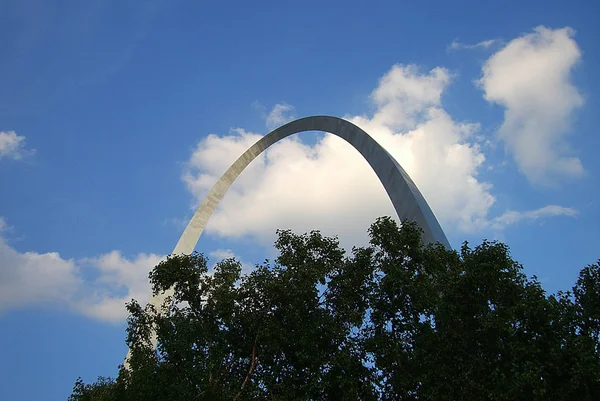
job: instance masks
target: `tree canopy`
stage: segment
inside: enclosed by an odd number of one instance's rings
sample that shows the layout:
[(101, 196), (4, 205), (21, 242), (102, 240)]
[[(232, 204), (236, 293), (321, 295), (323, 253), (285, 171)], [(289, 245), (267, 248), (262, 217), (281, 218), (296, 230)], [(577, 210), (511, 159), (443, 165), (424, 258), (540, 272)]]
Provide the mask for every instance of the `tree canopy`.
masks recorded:
[[(173, 287), (175, 291), (163, 313), (133, 300), (127, 305), (129, 313), (126, 342), (132, 351), (129, 370), (121, 366), (117, 379), (101, 378), (89, 385), (78, 379), (69, 400), (334, 400), (522, 400), (600, 400), (600, 262), (583, 268), (572, 291), (547, 295), (535, 277), (527, 278), (521, 265), (513, 260), (506, 244), (486, 241), (474, 248), (465, 242), (459, 251), (448, 250), (439, 244), (424, 246), (417, 225), (405, 221), (400, 227), (391, 218), (380, 218), (369, 228), (370, 244), (346, 254), (335, 238), (329, 238), (316, 231), (301, 235), (288, 231), (278, 231), (275, 246), (280, 255), (272, 262), (266, 261), (245, 275), (238, 260), (224, 259), (210, 272), (203, 254), (169, 256), (149, 274), (154, 294)], [(155, 349), (150, 346), (150, 337), (155, 329), (159, 343)]]

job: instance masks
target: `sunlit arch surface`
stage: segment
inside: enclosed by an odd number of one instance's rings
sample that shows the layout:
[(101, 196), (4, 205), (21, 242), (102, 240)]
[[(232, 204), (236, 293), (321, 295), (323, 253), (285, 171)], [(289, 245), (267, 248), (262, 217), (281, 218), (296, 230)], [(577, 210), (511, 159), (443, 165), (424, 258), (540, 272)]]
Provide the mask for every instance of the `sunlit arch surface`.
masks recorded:
[[(438, 242), (450, 249), (450, 245), (436, 218), (422, 195), (412, 180), (396, 160), (380, 145), (364, 131), (350, 122), (336, 117), (328, 116), (312, 116), (295, 120), (276, 129), (260, 139), (235, 161), (211, 189), (194, 214), (173, 250), (173, 254), (191, 254), (195, 247), (208, 221), (228, 189), (246, 167), (265, 150), (278, 141), (296, 133), (307, 131), (322, 131), (333, 134), (343, 139), (355, 148), (367, 161), (383, 185), (393, 205), (400, 220), (415, 221), (423, 231), (423, 239), (426, 244)], [(168, 291), (152, 298), (151, 303), (159, 308), (163, 303), (166, 297), (172, 295), (172, 291)], [(156, 346), (156, 336), (151, 340)]]

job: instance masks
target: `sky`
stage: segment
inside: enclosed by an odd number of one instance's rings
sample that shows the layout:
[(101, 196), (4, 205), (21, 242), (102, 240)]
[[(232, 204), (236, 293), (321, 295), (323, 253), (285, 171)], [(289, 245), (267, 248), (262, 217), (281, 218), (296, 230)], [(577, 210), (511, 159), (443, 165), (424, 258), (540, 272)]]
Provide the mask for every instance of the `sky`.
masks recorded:
[[(114, 376), (126, 353), (124, 303), (133, 298), (145, 303), (149, 297), (148, 271), (171, 251), (199, 202), (229, 165), (261, 136), (295, 118), (319, 114), (342, 117), (360, 126), (390, 152), (411, 176), (430, 205), (454, 248), (486, 239), (504, 241), (529, 275), (536, 275), (548, 293), (571, 289), (581, 268), (600, 259), (600, 162), (597, 157), (600, 98), (600, 30), (596, 20), (600, 7), (592, 1), (465, 1), (291, 2), (107, 1), (4, 0), (0, 4), (0, 269), (0, 400), (66, 400), (78, 375), (88, 382), (99, 376)], [(277, 228), (304, 232), (314, 229), (337, 236), (345, 248), (368, 243), (367, 230), (376, 217), (396, 214), (382, 186), (357, 151), (337, 137), (320, 133), (303, 133), (273, 145), (244, 171), (219, 205), (196, 249), (210, 257), (210, 263), (235, 254), (247, 270), (275, 254), (272, 245)]]

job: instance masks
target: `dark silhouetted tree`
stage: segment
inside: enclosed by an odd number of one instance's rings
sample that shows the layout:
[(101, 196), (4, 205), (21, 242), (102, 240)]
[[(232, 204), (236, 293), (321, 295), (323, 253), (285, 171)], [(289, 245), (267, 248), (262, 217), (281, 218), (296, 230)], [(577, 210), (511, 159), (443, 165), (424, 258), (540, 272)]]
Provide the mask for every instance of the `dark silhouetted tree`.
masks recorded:
[[(353, 249), (348, 257), (335, 239), (322, 236), (319, 232), (297, 235), (289, 231), (279, 231), (275, 246), (280, 253), (273, 264), (267, 261), (244, 276), (239, 262), (231, 258), (218, 263), (210, 275), (204, 255), (171, 256), (149, 273), (154, 294), (174, 286), (175, 292), (164, 314), (130, 301), (127, 343), (132, 351), (129, 370), (122, 367), (116, 380), (101, 378), (92, 385), (77, 381), (70, 400), (334, 400), (519, 400), (600, 400), (600, 263), (583, 268), (573, 291), (547, 296), (536, 278), (527, 278), (505, 244), (485, 241), (472, 249), (466, 242), (458, 253), (437, 245), (423, 246), (419, 229), (410, 222), (398, 227), (391, 218), (380, 218), (369, 228), (370, 246)], [(154, 350), (149, 344), (153, 329), (158, 335), (158, 346)]]

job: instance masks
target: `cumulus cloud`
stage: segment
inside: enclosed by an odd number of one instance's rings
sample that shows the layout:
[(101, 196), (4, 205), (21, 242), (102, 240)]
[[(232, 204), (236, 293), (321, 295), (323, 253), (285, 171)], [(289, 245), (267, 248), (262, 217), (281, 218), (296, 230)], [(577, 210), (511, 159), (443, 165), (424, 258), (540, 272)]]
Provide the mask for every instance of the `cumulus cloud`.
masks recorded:
[(9, 245), (4, 238), (0, 237), (0, 313), (9, 309), (32, 306), (62, 307), (93, 318), (110, 322), (124, 322), (127, 314), (124, 304), (133, 298), (143, 303), (149, 301), (150, 289), (148, 278), (149, 271), (162, 260), (162, 256), (151, 254), (140, 254), (131, 259), (126, 258), (116, 251), (94, 258), (88, 258), (79, 260), (65, 259), (55, 252), (42, 253), (32, 252), (19, 252)]
[(36, 151), (25, 147), (26, 140), (25, 136), (17, 135), (15, 131), (0, 131), (0, 159), (9, 158), (14, 160), (18, 160), (32, 154)]
[[(144, 304), (149, 301), (151, 292), (148, 274), (165, 256), (141, 253), (131, 258), (124, 257), (119, 251), (114, 251), (92, 258), (66, 259), (56, 252), (41, 253), (33, 252), (20, 252), (15, 249), (0, 235), (0, 315), (7, 310), (28, 307), (40, 307), (63, 308), (95, 319), (112, 323), (123, 323), (128, 315), (124, 305), (132, 299)], [(227, 258), (239, 259), (231, 249), (216, 249), (209, 254), (217, 262)], [(242, 273), (248, 273), (254, 268), (251, 264), (242, 262)], [(0, 233), (9, 227), (4, 218), (0, 217)]]
[(371, 98), (377, 108), (371, 120), (376, 126), (397, 131), (414, 128), (420, 122), (425, 122), (429, 120), (426, 114), (440, 108), (442, 92), (449, 86), (452, 77), (448, 70), (440, 67), (436, 67), (427, 73), (421, 73), (417, 65), (395, 65), (381, 78), (377, 87), (371, 94)]
[(146, 303), (150, 297), (150, 284), (148, 278), (149, 273), (164, 257), (160, 255), (141, 253), (132, 258), (126, 258), (116, 250), (98, 257), (80, 260), (78, 263), (80, 267), (89, 269), (96, 273), (97, 278), (87, 282), (83, 287), (88, 294), (80, 294), (80, 299), (76, 299), (76, 304), (72, 306), (81, 313), (98, 319), (114, 322), (122, 322), (127, 315), (124, 304), (133, 298), (142, 304)]
[[(142, 304), (149, 302), (151, 291), (148, 275), (152, 268), (166, 258), (161, 255), (141, 253), (129, 258), (124, 256), (117, 250), (96, 257), (77, 259), (66, 259), (56, 252), (41, 253), (35, 252), (20, 252), (10, 245), (1, 234), (9, 231), (10, 227), (4, 218), (0, 216), (0, 315), (7, 310), (28, 307), (40, 307), (63, 308), (99, 320), (114, 323), (123, 323), (128, 315), (124, 305), (133, 298)], [(209, 254), (217, 262), (227, 258), (239, 259), (231, 249), (216, 249)], [(253, 269), (253, 265), (242, 262), (242, 272), (247, 273)]]
[(33, 252), (20, 253), (7, 244), (4, 240), (0, 238), (0, 311), (11, 308), (41, 304), (49, 305), (64, 304), (65, 300), (74, 299), (78, 289), (83, 285), (83, 280), (79, 277), (77, 267), (74, 261), (62, 259), (58, 253), (47, 253), (41, 254)]
[(266, 117), (266, 125), (269, 131), (273, 130), (286, 123), (295, 119), (294, 112), (294, 107), (288, 104), (283, 103), (281, 104), (276, 104)]
[(584, 99), (572, 82), (571, 75), (574, 67), (581, 58), (581, 51), (573, 38), (574, 32), (571, 28), (554, 29), (538, 27), (533, 32), (512, 40), (503, 48), (489, 58), (483, 66), (483, 74), (478, 83), (483, 90), (485, 99), (489, 102), (501, 105), (505, 110), (503, 123), (499, 130), (499, 135), (521, 171), (531, 182), (551, 184), (556, 178), (581, 176), (584, 171), (581, 161), (574, 156), (567, 141), (573, 111), (583, 105)]
[(460, 42), (455, 40), (447, 47), (447, 51), (470, 50), (483, 49), (487, 49), (494, 45), (495, 45), (501, 42), (499, 39), (490, 39), (492, 40), (487, 40), (479, 42), (475, 44), (469, 44)]

